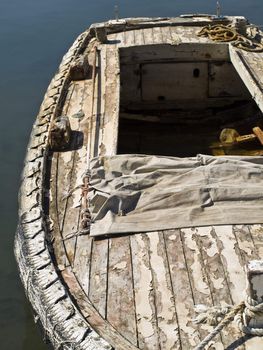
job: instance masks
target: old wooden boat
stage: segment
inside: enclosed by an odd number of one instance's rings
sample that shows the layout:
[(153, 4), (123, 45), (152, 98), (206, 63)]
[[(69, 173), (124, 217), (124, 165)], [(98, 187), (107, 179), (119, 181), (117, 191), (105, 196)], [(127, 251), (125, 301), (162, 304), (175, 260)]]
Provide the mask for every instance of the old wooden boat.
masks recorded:
[[(47, 91), (32, 131), (27, 153), (19, 198), (19, 223), (15, 240), (15, 252), (22, 280), (37, 321), (44, 330), (45, 339), (51, 342), (55, 349), (116, 349), (122, 350), (149, 349), (259, 349), (263, 348), (262, 327), (262, 258), (263, 252), (262, 149), (263, 72), (262, 33), (242, 17), (220, 17), (205, 15), (187, 15), (176, 18), (145, 18), (121, 19), (93, 25), (79, 36), (64, 58)], [(226, 321), (227, 316), (230, 320), (211, 337), (207, 338), (222, 319)]]

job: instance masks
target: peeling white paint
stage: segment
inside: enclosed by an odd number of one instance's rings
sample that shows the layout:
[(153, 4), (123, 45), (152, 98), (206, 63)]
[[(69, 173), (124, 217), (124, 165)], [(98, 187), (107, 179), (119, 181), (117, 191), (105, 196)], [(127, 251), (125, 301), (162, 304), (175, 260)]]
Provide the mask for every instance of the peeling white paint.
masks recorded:
[(194, 233), (192, 229), (185, 229), (181, 231), (184, 232), (185, 236), (185, 243), (188, 247), (193, 252), (193, 256), (194, 262), (190, 267), (192, 271), (192, 275), (194, 276), (194, 280), (195, 288), (201, 293), (208, 295), (210, 294), (209, 288), (206, 282), (204, 282), (203, 278), (202, 267), (199, 258), (198, 259), (199, 251), (197, 245), (194, 239), (193, 240), (193, 235)]
[(157, 296), (156, 301), (156, 305), (158, 321), (158, 327), (160, 330), (160, 339), (161, 343), (163, 337), (166, 349), (180, 349), (178, 330), (175, 308), (172, 295), (170, 281), (167, 277), (168, 271), (165, 270), (164, 259), (166, 258), (157, 250), (164, 245), (160, 241), (158, 232), (152, 232), (146, 235), (149, 237), (151, 256), (151, 266), (153, 270), (154, 275), (154, 279), (155, 289)]

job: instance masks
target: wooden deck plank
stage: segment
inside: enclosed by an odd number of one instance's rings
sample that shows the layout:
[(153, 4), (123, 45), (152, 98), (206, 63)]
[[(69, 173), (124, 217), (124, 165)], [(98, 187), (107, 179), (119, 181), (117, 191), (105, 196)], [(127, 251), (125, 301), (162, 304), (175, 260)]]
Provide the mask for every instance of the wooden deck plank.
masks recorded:
[[(245, 289), (245, 282), (246, 282), (244, 269), (243, 264), (238, 245), (233, 229), (233, 225), (227, 225), (223, 226), (216, 226), (214, 231), (222, 262), (225, 271), (225, 275), (227, 282), (231, 298), (234, 305), (239, 303), (243, 298), (243, 292)], [(246, 348), (243, 342), (243, 334), (239, 332), (238, 328), (235, 324), (231, 323), (225, 330), (224, 335), (226, 331), (232, 332), (232, 339), (236, 339), (236, 346), (239, 346), (238, 349), (244, 349)]]
[[(59, 183), (59, 189), (64, 195), (63, 201), (65, 202), (60, 204), (62, 210), (61, 227), (60, 227), (64, 241), (66, 252), (70, 263), (73, 263), (75, 254), (76, 240), (77, 233), (78, 235), (80, 212), (81, 191), (79, 187), (82, 183), (81, 176), (85, 170), (86, 164), (86, 148), (82, 146), (83, 139), (79, 119), (72, 116), (82, 110), (83, 99), (85, 88), (85, 81), (75, 82), (75, 87), (67, 113), (70, 117), (70, 123), (72, 131), (72, 140), (71, 144), (72, 150), (68, 152), (60, 152), (60, 161), (63, 161), (59, 170), (63, 177), (65, 173), (69, 175), (65, 178), (63, 183)], [(65, 163), (68, 167), (68, 171), (65, 172)], [(75, 235), (75, 238), (69, 239), (68, 238)]]
[(160, 28), (162, 35), (162, 40), (164, 44), (171, 44), (172, 40), (170, 26), (166, 27), (160, 27)]
[(105, 127), (104, 128), (105, 120), (105, 106), (106, 86), (106, 82), (107, 60), (107, 45), (102, 45), (100, 52), (100, 80), (99, 78), (100, 85), (100, 89), (101, 103), (100, 108), (99, 125), (100, 125), (98, 134), (97, 149), (97, 154), (102, 157), (105, 153), (105, 147), (103, 144), (103, 138)]
[[(75, 248), (74, 257), (73, 270), (77, 279), (85, 292), (87, 296), (89, 291), (90, 271), (90, 266), (92, 247), (92, 239), (86, 234), (80, 234), (80, 222), (79, 220), (78, 230), (78, 234), (75, 241)], [(85, 86), (82, 105), (82, 110), (84, 114), (84, 118), (80, 122), (80, 129), (83, 134), (83, 145), (82, 149), (77, 151), (78, 155), (77, 173), (76, 182), (76, 186), (82, 184), (82, 177), (87, 168), (88, 144), (89, 127), (89, 123), (91, 116), (91, 106), (90, 102), (92, 93), (91, 92), (92, 84), (92, 80), (90, 79), (85, 81)], [(78, 202), (80, 202), (81, 194), (81, 189), (77, 189), (74, 193), (73, 198), (74, 202), (73, 207), (77, 207)], [(82, 202), (79, 208), (79, 216), (82, 209)]]
[(135, 304), (133, 288), (133, 277), (130, 250), (130, 240), (128, 236), (125, 237), (113, 238), (109, 240), (109, 254), (108, 277), (107, 308), (107, 320), (114, 328), (118, 330), (120, 334), (130, 341), (132, 344), (137, 345), (137, 329), (135, 309)]
[(144, 38), (145, 42), (145, 45), (149, 45), (154, 43), (153, 30), (152, 28), (145, 28), (147, 29), (143, 29)]
[(149, 246), (147, 238), (144, 234), (138, 234), (130, 236), (131, 242), (132, 260), (134, 284), (135, 299), (137, 323), (139, 348), (146, 350), (158, 350), (159, 348), (158, 330), (157, 325), (155, 305), (155, 297), (152, 282), (153, 284), (149, 258)]
[[(58, 220), (61, 233), (63, 229), (63, 224), (65, 212), (66, 201), (65, 201), (67, 193), (69, 192), (70, 180), (69, 178), (70, 176), (74, 154), (71, 149), (64, 152), (58, 152), (57, 173), (58, 180), (57, 185), (57, 200), (58, 216)], [(75, 106), (72, 100), (73, 95), (78, 95), (80, 90), (77, 84), (72, 83), (70, 87), (70, 91), (68, 92), (69, 98), (67, 102), (63, 107), (62, 114), (69, 116), (71, 109), (71, 105)], [(72, 124), (71, 127), (74, 131), (74, 127)], [(74, 140), (71, 141), (73, 144)], [(70, 122), (71, 125), (71, 119)]]
[(125, 46), (134, 46), (135, 42), (135, 34), (133, 30), (129, 30), (124, 32), (124, 38)]
[(229, 284), (232, 297), (233, 303), (239, 303), (242, 299), (242, 293), (239, 292), (245, 290), (245, 275), (242, 262), (241, 257), (238, 251), (238, 244), (234, 235), (232, 225), (223, 225), (221, 226), (217, 226), (215, 232), (218, 239), (221, 247), (220, 252), (224, 268), (227, 274), (226, 278), (227, 278)]
[(236, 238), (242, 261), (242, 264), (245, 265), (251, 260), (259, 260), (260, 258), (252, 237), (251, 234), (250, 230), (248, 225), (237, 225), (233, 226), (233, 232)]
[(105, 318), (106, 312), (107, 287), (108, 283), (107, 279), (108, 275), (108, 249), (109, 243), (107, 238), (103, 240), (94, 240), (93, 243), (91, 257), (90, 270), (89, 279), (90, 277), (88, 296), (91, 302), (103, 318)]
[(192, 289), (191, 282), (188, 275), (188, 267), (186, 263), (179, 230), (169, 230), (164, 232), (164, 238), (166, 246), (173, 288), (174, 297), (176, 304), (176, 309), (178, 317), (179, 331), (180, 332), (181, 344), (183, 350), (188, 350), (195, 346), (197, 346), (201, 339), (197, 326), (190, 321), (195, 318), (193, 294)]
[[(180, 236), (183, 247), (189, 278), (192, 288), (193, 297), (195, 305), (202, 304), (208, 307), (213, 306), (213, 301), (206, 270), (205, 269), (203, 260), (197, 243), (195, 238), (195, 230), (190, 228), (188, 229), (180, 229)], [(210, 326), (203, 323), (199, 328), (200, 335), (202, 339), (214, 328)], [(221, 342), (220, 335), (213, 339), (213, 345), (217, 346), (219, 340)]]
[[(104, 92), (105, 88), (102, 85), (102, 78), (104, 75), (105, 66), (102, 67), (102, 60), (101, 54), (105, 55), (104, 54), (105, 49), (103, 46), (97, 48), (97, 52), (96, 69), (97, 72), (95, 80), (93, 99), (93, 104), (92, 127), (91, 134), (92, 140), (91, 142), (92, 146), (90, 151), (91, 153), (91, 157), (97, 157), (99, 153), (99, 148), (101, 132), (101, 128), (102, 116), (104, 113), (104, 105), (105, 107), (104, 98)], [(105, 64), (104, 58), (103, 60), (103, 64)]]
[(171, 41), (172, 44), (179, 44), (181, 41), (180, 37), (176, 32), (174, 28), (175, 27), (169, 27), (169, 29)]
[(162, 32), (160, 27), (154, 27), (153, 29), (152, 27), (153, 33), (153, 38), (154, 44), (161, 44), (163, 43), (163, 39)]
[(177, 315), (175, 305), (171, 278), (166, 249), (162, 232), (151, 232), (146, 234), (149, 240), (150, 256), (150, 266), (152, 270), (153, 280), (153, 286), (155, 293), (155, 305), (157, 317), (157, 322), (159, 339), (160, 349), (172, 350), (181, 349), (181, 342), (178, 328)]
[(92, 85), (92, 81), (93, 80), (89, 79), (85, 81), (85, 88), (83, 101), (82, 106), (82, 110), (84, 114), (84, 119), (80, 121), (81, 130), (83, 133), (83, 145), (86, 145), (87, 158), (89, 154), (88, 151), (89, 127), (89, 123), (91, 116), (91, 105)]
[(87, 296), (89, 292), (90, 274), (90, 269), (92, 249), (92, 238), (91, 238), (87, 235), (81, 235), (77, 237), (76, 241), (76, 245), (74, 261), (73, 266), (73, 271), (78, 281), (86, 294)]
[(202, 254), (202, 259), (206, 270), (206, 274), (208, 279), (214, 305), (220, 305), (220, 301), (226, 304), (232, 304), (231, 296), (229, 294), (229, 288), (225, 277), (225, 273), (220, 256), (218, 250), (217, 242), (215, 234), (215, 229), (209, 226), (207, 227), (201, 227), (195, 229), (196, 237), (196, 241), (199, 248), (200, 254)]
[[(87, 296), (89, 291), (90, 273), (90, 264), (92, 248), (92, 239), (88, 235), (84, 235), (80, 233), (80, 226), (78, 226), (79, 235), (77, 235), (75, 242), (75, 248), (74, 257), (73, 270), (77, 279), (85, 292)], [(90, 79), (85, 81), (85, 88), (83, 93), (82, 106), (82, 110), (84, 114), (84, 118), (80, 122), (80, 130), (83, 134), (83, 145), (82, 149), (77, 151), (78, 155), (77, 172), (76, 185), (81, 185), (83, 180), (82, 179), (83, 175), (87, 169), (87, 164), (88, 152), (89, 130), (91, 114), (91, 103), (92, 93), (91, 91), (92, 87), (92, 80)], [(73, 207), (76, 207), (78, 202), (80, 203), (81, 193), (81, 189), (74, 191), (73, 199), (74, 201)], [(93, 56), (91, 51), (90, 55), (89, 60), (92, 61)], [(82, 203), (78, 210), (81, 211), (82, 209)]]
[(209, 306), (212, 306), (211, 296), (206, 274), (203, 268), (202, 258), (200, 255), (199, 249), (195, 239), (194, 240), (195, 231), (191, 229), (181, 229), (181, 238), (184, 249), (184, 253), (186, 260), (188, 270), (193, 292), (194, 300), (196, 304), (205, 304)]
[(251, 225), (247, 227), (249, 227), (249, 231), (251, 235), (251, 238), (253, 242), (258, 256), (261, 258), (263, 257), (263, 225)]
[(96, 156), (98, 149), (98, 136), (100, 121), (101, 97), (100, 84), (101, 72), (101, 68), (100, 63), (101, 65), (100, 50), (96, 45), (90, 55), (92, 56), (91, 60), (95, 66), (95, 74), (92, 78), (91, 88), (91, 92), (89, 97), (90, 111), (88, 130), (88, 160)]
[(100, 147), (105, 148), (105, 154), (110, 155), (116, 154), (117, 148), (118, 127), (119, 119), (119, 112), (120, 78), (119, 55), (115, 45), (107, 45), (107, 55), (106, 62), (107, 69), (106, 73), (105, 96), (105, 110), (104, 127), (103, 140)]
[(111, 37), (112, 39), (115, 43), (115, 49), (119, 47), (124, 47), (126, 46), (125, 41), (125, 32), (118, 32), (120, 33), (111, 34)]
[[(195, 229), (195, 239), (198, 246), (200, 254), (201, 254), (211, 294), (213, 305), (218, 306), (232, 305), (233, 301), (231, 297), (230, 288), (226, 277), (226, 273), (223, 266), (219, 250), (216, 234), (215, 231), (217, 229), (209, 226), (207, 227), (200, 227)], [(234, 337), (239, 338), (240, 334), (235, 324), (231, 323), (230, 325), (221, 332), (221, 340), (225, 347), (230, 345)]]
[(138, 46), (143, 45), (145, 44), (144, 31), (143, 29), (139, 29), (134, 31), (135, 39), (135, 45)]
[(122, 350), (138, 350), (138, 348), (125, 339), (116, 329), (112, 327), (107, 320), (100, 315), (87, 297), (82, 288), (79, 288), (78, 282), (75, 277), (75, 275), (70, 267), (67, 267), (62, 273), (64, 280), (67, 284), (70, 291), (73, 297), (77, 302), (80, 309), (83, 315), (87, 321), (98, 334), (99, 337), (101, 337), (114, 346), (115, 349)]

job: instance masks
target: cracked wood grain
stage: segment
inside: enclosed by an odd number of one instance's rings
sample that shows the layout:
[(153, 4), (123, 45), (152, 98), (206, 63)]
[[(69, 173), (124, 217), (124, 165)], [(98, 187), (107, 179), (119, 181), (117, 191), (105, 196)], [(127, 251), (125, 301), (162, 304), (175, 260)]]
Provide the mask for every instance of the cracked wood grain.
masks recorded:
[(132, 344), (137, 345), (137, 327), (135, 313), (135, 304), (133, 288), (133, 277), (130, 250), (130, 242), (129, 235), (125, 237), (110, 238), (109, 247), (108, 283), (107, 298), (107, 319), (110, 324), (122, 334), (122, 336), (129, 340)]
[(166, 249), (162, 232), (151, 232), (146, 234), (149, 240), (150, 258), (150, 265), (153, 277), (153, 286), (155, 293), (155, 304), (159, 339), (160, 349), (175, 350), (181, 349), (181, 343), (180, 334), (178, 328), (178, 324), (177, 315), (172, 286), (170, 270), (168, 262)]
[(201, 340), (198, 328), (192, 321), (195, 318), (193, 292), (191, 282), (189, 279), (189, 272), (183, 249), (179, 230), (169, 230), (164, 232), (164, 237), (165, 241), (173, 288), (173, 292), (176, 305), (182, 350), (187, 350), (197, 345)]
[(92, 251), (90, 266), (89, 283), (89, 287), (88, 296), (91, 302), (104, 319), (106, 315), (107, 288), (108, 288), (108, 258), (109, 242), (107, 238), (102, 240), (93, 240)]
[(155, 304), (155, 293), (153, 287), (153, 278), (150, 266), (149, 257), (149, 247), (147, 237), (143, 234), (131, 235), (131, 244), (134, 286), (136, 312), (138, 335), (139, 348), (147, 350), (160, 350), (159, 344), (157, 322)]

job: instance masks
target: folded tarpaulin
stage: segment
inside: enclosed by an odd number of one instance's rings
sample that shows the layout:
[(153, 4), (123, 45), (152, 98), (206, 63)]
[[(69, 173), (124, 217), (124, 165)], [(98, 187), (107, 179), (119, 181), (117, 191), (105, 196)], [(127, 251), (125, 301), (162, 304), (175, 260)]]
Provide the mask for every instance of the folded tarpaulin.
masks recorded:
[(135, 155), (129, 154), (95, 158), (91, 161), (90, 174), (90, 180), (91, 190), (89, 195), (92, 217), (91, 229), (90, 233), (93, 236), (139, 232), (212, 225), (245, 224), (263, 223), (263, 157), (238, 157), (234, 156), (220, 157), (201, 155), (189, 158), (181, 158), (161, 156)]

